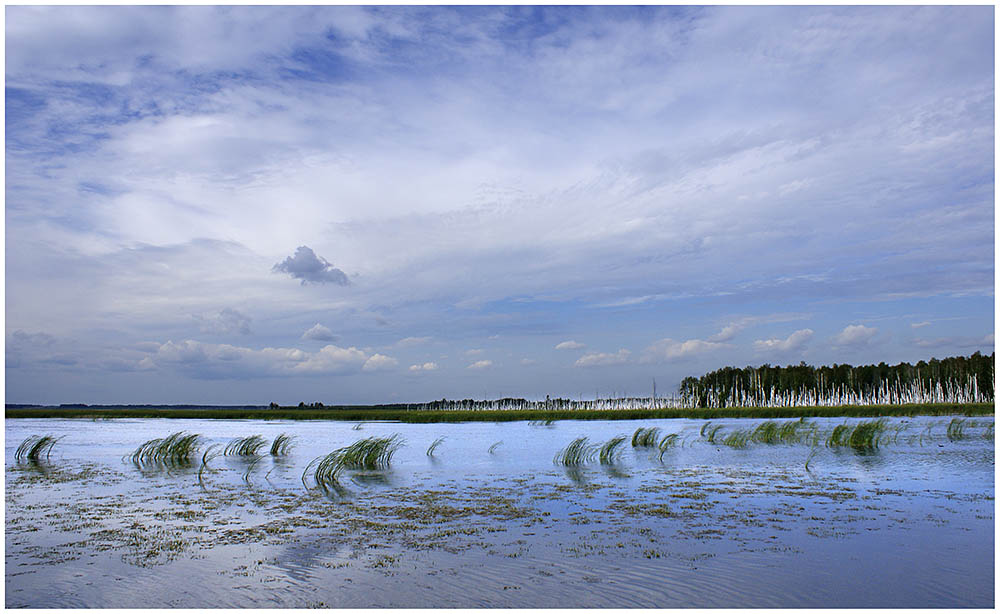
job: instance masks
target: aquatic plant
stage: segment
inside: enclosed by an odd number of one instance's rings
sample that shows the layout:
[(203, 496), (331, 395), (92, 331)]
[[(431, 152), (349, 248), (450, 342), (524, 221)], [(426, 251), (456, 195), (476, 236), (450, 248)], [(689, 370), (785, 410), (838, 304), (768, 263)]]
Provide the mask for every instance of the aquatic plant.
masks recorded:
[(987, 426), (985, 430), (983, 435), (984, 439), (994, 440), (994, 422), (990, 422)]
[(708, 443), (715, 444), (716, 442), (716, 437), (720, 430), (723, 428), (722, 425), (713, 425), (709, 422), (704, 425), (701, 430), (701, 435), (707, 438)]
[(273, 456), (286, 456), (294, 445), (293, 442), (294, 436), (291, 436), (281, 433), (274, 439), (270, 448), (270, 454)]
[(628, 439), (624, 436), (616, 436), (601, 446), (599, 452), (599, 460), (602, 465), (615, 465), (620, 459), (622, 452), (621, 446)]
[(227, 445), (224, 451), (224, 456), (241, 456), (245, 457), (252, 456), (257, 456), (260, 449), (266, 445), (266, 442), (261, 435), (252, 435), (250, 436), (236, 439)]
[(572, 467), (580, 466), (593, 459), (595, 452), (595, 448), (589, 443), (589, 439), (584, 436), (573, 440), (567, 447), (562, 450), (555, 456), (554, 461), (557, 464)]
[(949, 424), (948, 423), (946, 434), (949, 441), (958, 441), (966, 438), (965, 430), (967, 426), (973, 426), (964, 418), (953, 418)]
[(327, 494), (333, 494), (344, 495), (346, 491), (339, 479), (344, 467), (342, 460), (341, 450), (336, 450), (323, 457), (316, 458), (306, 466), (302, 478), (303, 485), (307, 487), (305, 477), (315, 465), (313, 472), (314, 483)]
[(60, 439), (51, 435), (35, 436), (34, 435), (25, 439), (16, 450), (14, 459), (18, 462), (27, 461), (31, 463), (36, 464), (40, 462), (44, 453), (46, 462), (54, 445)]
[(657, 427), (648, 428), (644, 427), (639, 427), (633, 434), (631, 442), (633, 447), (656, 447), (658, 442), (659, 436), (661, 429)]
[(488, 448), (488, 453), (490, 454), (494, 454), (496, 453), (496, 449), (501, 445), (502, 445), (503, 441), (498, 441), (494, 443)]
[(341, 457), (341, 462), (344, 468), (356, 470), (381, 470), (389, 468), (392, 456), (403, 444), (403, 440), (397, 433), (389, 437), (370, 437), (356, 442), (338, 450)]
[(540, 420), (533, 420), (529, 421), (529, 426), (544, 426), (546, 427), (553, 426), (556, 420), (553, 418), (547, 418)]
[(444, 437), (439, 437), (431, 443), (425, 454), (429, 457), (433, 457), (436, 449), (444, 440)]
[(722, 441), (724, 445), (735, 448), (746, 448), (750, 442), (751, 434), (748, 430), (735, 430), (727, 435)]
[(193, 457), (197, 454), (198, 447), (200, 443), (200, 435), (178, 432), (161, 439), (154, 439), (146, 442), (137, 448), (130, 457), (132, 462), (137, 466), (158, 465), (174, 467), (190, 466)]
[(663, 457), (667, 450), (675, 446), (679, 438), (679, 433), (672, 433), (664, 436), (660, 441), (658, 446), (659, 450), (659, 460), (662, 461)]
[(827, 439), (827, 447), (850, 447), (857, 451), (871, 451), (879, 447), (881, 437), (887, 429), (887, 421), (883, 418), (875, 420), (858, 422), (852, 429), (848, 424), (837, 425)]
[(352, 430), (362, 430), (363, 428), (363, 422), (360, 422), (358, 423), (352, 427)]
[(202, 461), (198, 473), (199, 484), (204, 488), (203, 473), (208, 466), (208, 462), (221, 454), (221, 452), (214, 452), (217, 448), (221, 447), (221, 444), (211, 444), (205, 451), (202, 456)]

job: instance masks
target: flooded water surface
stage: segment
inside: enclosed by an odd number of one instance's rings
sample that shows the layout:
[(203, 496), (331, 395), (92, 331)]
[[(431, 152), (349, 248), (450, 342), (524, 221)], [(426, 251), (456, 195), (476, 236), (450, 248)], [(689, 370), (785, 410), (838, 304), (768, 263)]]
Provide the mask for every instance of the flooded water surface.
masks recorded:
[[(6, 420), (6, 607), (76, 607), (644, 607), (994, 607), (994, 446), (992, 417), (953, 422), (950, 417), (888, 418), (875, 450), (859, 450), (824, 443), (838, 425), (856, 426), (860, 419), (814, 419), (801, 426), (818, 436), (776, 444), (725, 438), (754, 430), (762, 420), (673, 420), (431, 424), (183, 420)], [(361, 439), (394, 435), (403, 440), (387, 471), (343, 471), (337, 492), (316, 487), (314, 460)], [(199, 453), (190, 467), (138, 465), (129, 458), (144, 442), (180, 431), (201, 435)], [(268, 441), (256, 457), (202, 456), (211, 444), (218, 453), (235, 438), (258, 434)], [(37, 434), (59, 437), (46, 461), (15, 458), (20, 442)], [(587, 437), (593, 453), (576, 467), (556, 463), (556, 456), (578, 437)], [(677, 434), (663, 449), (631, 445), (639, 427), (659, 427), (656, 439)], [(268, 455), (269, 443), (282, 432), (295, 438), (287, 456)], [(626, 439), (602, 461), (596, 448), (618, 436)]]

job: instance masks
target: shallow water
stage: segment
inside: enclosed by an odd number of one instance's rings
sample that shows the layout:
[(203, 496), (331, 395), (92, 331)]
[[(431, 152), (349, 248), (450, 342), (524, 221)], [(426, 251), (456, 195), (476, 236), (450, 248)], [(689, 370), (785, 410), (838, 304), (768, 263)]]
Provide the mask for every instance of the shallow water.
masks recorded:
[[(992, 418), (976, 418), (961, 441), (946, 438), (947, 417), (889, 419), (895, 438), (871, 454), (799, 444), (752, 444), (741, 450), (705, 441), (700, 420), (560, 421), (551, 426), (511, 423), (426, 424), (193, 420), (6, 420), (6, 607), (994, 607), (994, 442), (984, 436)], [(258, 433), (270, 440), (282, 431), (297, 437), (288, 459), (263, 458), (255, 464), (219, 456), (199, 478), (197, 469), (142, 472), (125, 458), (145, 441), (181, 430), (204, 435), (206, 445)], [(351, 474), (345, 497), (324, 497), (303, 472), (311, 460), (362, 438), (398, 434), (405, 439), (388, 472)], [(619, 463), (608, 468), (595, 462), (573, 472), (554, 464), (553, 456), (579, 435), (599, 444), (619, 434), (629, 437), (640, 425), (680, 434), (679, 444), (662, 455), (626, 444)], [(25, 437), (42, 434), (62, 435), (45, 467), (15, 462), (14, 451)], [(762, 420), (719, 420), (723, 433), (756, 426)], [(811, 419), (821, 432), (853, 419)], [(438, 437), (445, 438), (430, 458), (425, 451)]]

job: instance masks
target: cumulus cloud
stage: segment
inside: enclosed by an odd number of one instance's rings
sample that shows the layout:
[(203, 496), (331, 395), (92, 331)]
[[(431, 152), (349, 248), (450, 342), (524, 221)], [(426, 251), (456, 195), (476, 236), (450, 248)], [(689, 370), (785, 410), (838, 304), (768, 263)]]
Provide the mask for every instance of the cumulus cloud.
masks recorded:
[(697, 339), (692, 339), (684, 341), (676, 341), (669, 338), (665, 338), (652, 344), (644, 350), (641, 362), (647, 363), (665, 360), (674, 360), (703, 354), (728, 347), (728, 344)]
[(296, 279), (300, 279), (303, 286), (309, 283), (333, 283), (344, 286), (351, 284), (345, 273), (341, 270), (335, 267), (325, 259), (316, 255), (312, 249), (306, 246), (299, 246), (293, 256), (289, 256), (285, 260), (274, 265), (272, 272), (285, 273)]
[(834, 346), (860, 346), (867, 345), (877, 333), (878, 329), (874, 327), (867, 327), (863, 325), (848, 325), (838, 334), (833, 339)]
[(415, 372), (422, 372), (433, 371), (438, 369), (437, 363), (433, 362), (426, 362), (422, 364), (415, 364), (410, 366), (408, 371)]
[(629, 350), (622, 348), (616, 353), (609, 353), (591, 352), (586, 354), (575, 362), (575, 366), (580, 367), (586, 367), (616, 365), (628, 362), (630, 354)]
[(925, 327), (930, 325), (932, 323), (929, 321), (923, 321), (919, 322), (911, 323), (910, 327), (915, 329)]
[(301, 339), (305, 340), (324, 341), (336, 341), (338, 338), (330, 329), (318, 323), (303, 333)]
[(490, 360), (481, 360), (471, 364), (467, 366), (468, 369), (479, 370), (486, 369), (492, 366), (493, 362)]
[(247, 335), (251, 334), (250, 324), (251, 318), (238, 310), (233, 308), (224, 308), (215, 315), (209, 316), (195, 315), (194, 318), (201, 323), (201, 331), (205, 333), (228, 335)]
[(398, 361), (392, 357), (376, 353), (366, 360), (362, 368), (365, 371), (379, 371), (390, 370), (398, 365)]
[(805, 345), (812, 337), (815, 332), (811, 329), (802, 329), (791, 333), (786, 339), (775, 338), (764, 340), (756, 340), (754, 343), (754, 349), (760, 351), (779, 351), (784, 352), (802, 349)]
[(585, 344), (578, 342), (574, 340), (569, 340), (561, 342), (555, 345), (555, 349), (560, 350), (568, 350), (581, 349), (585, 347)]
[(293, 348), (268, 348), (257, 349), (226, 344), (212, 344), (189, 340), (179, 342), (168, 341), (160, 345), (156, 352), (136, 362), (138, 367), (143, 369), (164, 368), (178, 369), (196, 378), (217, 379), (293, 375), (342, 375), (393, 368), (398, 362), (394, 358), (380, 354), (369, 354), (355, 347), (343, 348), (330, 344), (313, 353)]

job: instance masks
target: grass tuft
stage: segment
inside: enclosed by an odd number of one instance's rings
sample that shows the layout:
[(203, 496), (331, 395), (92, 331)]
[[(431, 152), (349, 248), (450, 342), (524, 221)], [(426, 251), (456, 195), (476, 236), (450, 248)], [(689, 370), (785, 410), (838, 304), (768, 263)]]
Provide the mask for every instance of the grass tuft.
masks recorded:
[(644, 427), (639, 427), (632, 436), (632, 447), (657, 447), (660, 432), (662, 431), (657, 427), (648, 428)]
[(262, 436), (258, 435), (254, 435), (236, 439), (227, 445), (223, 453), (224, 456), (239, 456), (246, 457), (257, 456), (260, 449), (266, 445), (266, 442)]
[(172, 467), (182, 467), (191, 465), (193, 457), (196, 456), (200, 442), (200, 436), (196, 434), (186, 434), (182, 432), (178, 432), (161, 439), (153, 439), (142, 444), (130, 457), (133, 463), (140, 467), (154, 465)]
[(44, 435), (42, 436), (30, 436), (23, 441), (15, 452), (15, 460), (18, 462), (27, 461), (33, 464), (38, 464), (42, 459), (43, 453), (46, 461), (48, 460), (52, 449), (56, 442), (60, 439), (50, 435)]
[(857, 451), (872, 451), (879, 447), (881, 437), (887, 429), (887, 421), (884, 418), (880, 419), (860, 422), (852, 428), (848, 424), (837, 425), (827, 439), (827, 447), (850, 447)]
[(270, 448), (270, 454), (273, 456), (286, 456), (294, 445), (293, 441), (294, 437), (283, 433), (281, 433), (274, 439)]
[(312, 460), (303, 473), (302, 482), (306, 485), (305, 476), (312, 470), (315, 484), (327, 494), (345, 495), (346, 490), (340, 482), (340, 476), (344, 470), (362, 470), (375, 471), (389, 469), (393, 455), (404, 443), (398, 433), (386, 438), (372, 437), (360, 440), (348, 446), (336, 450), (325, 456)]
[(658, 446), (659, 450), (659, 460), (662, 461), (664, 455), (668, 450), (676, 445), (679, 439), (679, 433), (672, 433), (664, 436), (660, 441)]
[(750, 431), (744, 430), (735, 430), (727, 435), (721, 442), (725, 445), (734, 448), (746, 448), (751, 440), (751, 435)]
[(595, 447), (590, 444), (587, 437), (579, 437), (572, 442), (555, 456), (554, 461), (557, 464), (569, 467), (576, 467), (581, 466), (593, 459), (595, 452)]
[(426, 455), (429, 457), (434, 457), (434, 453), (437, 447), (444, 441), (444, 437), (439, 437), (433, 442), (432, 442), (427, 450)]
[(491, 454), (495, 454), (498, 447), (503, 444), (503, 441), (498, 441), (494, 443), (488, 448), (488, 453)]
[(971, 426), (968, 420), (964, 418), (953, 418), (949, 424), (948, 424), (946, 433), (949, 441), (958, 441), (966, 438), (965, 430), (967, 426)]
[(598, 454), (601, 465), (614, 465), (618, 463), (623, 452), (622, 445), (627, 440), (626, 436), (616, 436), (601, 446)]

